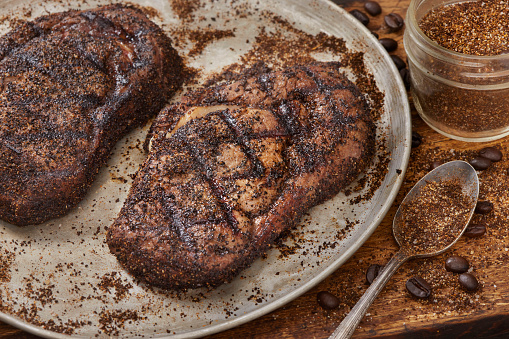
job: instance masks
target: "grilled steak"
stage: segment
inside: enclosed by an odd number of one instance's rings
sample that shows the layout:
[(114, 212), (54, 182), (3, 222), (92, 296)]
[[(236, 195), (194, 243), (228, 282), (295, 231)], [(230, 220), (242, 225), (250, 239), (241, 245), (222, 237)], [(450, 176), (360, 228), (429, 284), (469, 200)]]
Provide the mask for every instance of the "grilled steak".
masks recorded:
[(178, 104), (173, 105), (161, 112), (152, 127), (150, 154), (138, 172), (128, 197), (117, 219), (108, 230), (107, 243), (121, 264), (135, 276), (151, 284), (164, 288), (179, 289), (205, 286), (212, 287), (229, 280), (261, 254), (285, 230), (295, 225), (308, 209), (332, 197), (357, 177), (370, 162), (374, 151), (375, 131), (370, 112), (358, 88), (341, 73), (339, 64), (333, 62), (294, 67), (205, 89), (189, 94)]
[(64, 214), (82, 199), (99, 169), (105, 162), (114, 144), (131, 128), (144, 122), (164, 106), (167, 99), (180, 85), (181, 60), (160, 28), (149, 20), (140, 10), (120, 5), (111, 5), (87, 11), (70, 11), (41, 17), (32, 22), (24, 23), (0, 38), (0, 218), (17, 225), (37, 224)]

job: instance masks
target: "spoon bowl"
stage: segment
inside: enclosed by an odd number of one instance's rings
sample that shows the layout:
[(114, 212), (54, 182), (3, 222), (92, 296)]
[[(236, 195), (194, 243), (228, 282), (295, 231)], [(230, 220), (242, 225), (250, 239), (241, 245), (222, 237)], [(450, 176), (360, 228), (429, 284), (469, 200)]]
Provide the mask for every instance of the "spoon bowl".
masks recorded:
[[(393, 220), (393, 235), (401, 249), (409, 252), (414, 257), (429, 257), (443, 253), (456, 243), (466, 228), (473, 215), (479, 192), (479, 183), (477, 173), (471, 165), (463, 161), (451, 161), (436, 168), (427, 174), (412, 187), (400, 205)], [(423, 238), (422, 232), (427, 231), (438, 237), (440, 231), (437, 225), (447, 223), (441, 219), (447, 219), (448, 215), (455, 215), (454, 219), (448, 222), (450, 234), (440, 234), (440, 237), (432, 239), (423, 248), (417, 248), (418, 237)], [(414, 214), (419, 214), (426, 224), (419, 224), (418, 235), (410, 229), (405, 229), (405, 214), (409, 214), (412, 207), (421, 209)], [(430, 202), (425, 203), (418, 201), (424, 198), (435, 201), (434, 205)], [(430, 194), (435, 195), (430, 198)]]
[(329, 338), (350, 338), (354, 332), (367, 310), (388, 281), (400, 266), (409, 259), (434, 256), (442, 253), (451, 247), (461, 236), (468, 225), (474, 212), (478, 197), (479, 189), (479, 183), (476, 171), (471, 165), (463, 161), (451, 161), (436, 168), (423, 177), (410, 191), (403, 200), (395, 215), (393, 223), (393, 234), (400, 248), (379, 274), (357, 303)]

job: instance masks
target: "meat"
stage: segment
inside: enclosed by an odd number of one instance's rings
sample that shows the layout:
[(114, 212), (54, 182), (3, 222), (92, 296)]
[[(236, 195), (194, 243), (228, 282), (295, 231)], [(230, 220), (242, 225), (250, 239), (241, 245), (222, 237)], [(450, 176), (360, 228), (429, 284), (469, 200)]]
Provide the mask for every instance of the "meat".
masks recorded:
[(37, 224), (62, 215), (72, 208), (82, 199), (99, 169), (105, 162), (113, 146), (128, 131), (154, 115), (167, 103), (167, 99), (180, 87), (182, 63), (169, 38), (138, 9), (129, 6), (111, 5), (87, 11), (71, 11), (44, 16), (22, 24), (0, 38), (0, 218), (17, 225)]
[(363, 95), (341, 72), (340, 64), (332, 62), (294, 67), (204, 89), (187, 95), (180, 103), (172, 105), (161, 112), (151, 128), (150, 153), (138, 172), (128, 197), (118, 217), (108, 231), (107, 240), (111, 251), (128, 271), (143, 281), (163, 288), (174, 289), (213, 287), (228, 281), (265, 251), (282, 232), (294, 226), (308, 209), (332, 197), (356, 178), (372, 160), (375, 142), (375, 126)]

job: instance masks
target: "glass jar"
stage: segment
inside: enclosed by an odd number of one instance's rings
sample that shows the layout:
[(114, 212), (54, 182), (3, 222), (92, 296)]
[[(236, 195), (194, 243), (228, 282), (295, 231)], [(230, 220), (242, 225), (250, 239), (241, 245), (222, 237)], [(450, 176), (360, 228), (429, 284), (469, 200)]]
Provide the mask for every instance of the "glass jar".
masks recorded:
[(413, 100), (418, 113), (427, 124), (438, 132), (451, 138), (459, 140), (480, 142), (494, 140), (509, 135), (509, 53), (492, 56), (482, 56), (463, 54), (445, 48), (428, 38), (418, 25), (423, 16), (436, 7), (455, 3), (463, 1), (425, 0), (412, 0), (407, 12), (404, 39), (404, 45), (408, 58), (412, 87), (411, 91)]

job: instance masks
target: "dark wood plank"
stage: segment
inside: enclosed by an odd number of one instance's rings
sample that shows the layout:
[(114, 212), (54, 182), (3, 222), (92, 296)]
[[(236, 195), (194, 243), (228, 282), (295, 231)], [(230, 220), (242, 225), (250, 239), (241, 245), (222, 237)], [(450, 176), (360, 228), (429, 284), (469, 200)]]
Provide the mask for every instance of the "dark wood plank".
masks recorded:
[(39, 337), (28, 333), (16, 328), (1, 322), (0, 323), (0, 338), (5, 339), (9, 338), (24, 339), (38, 339)]

